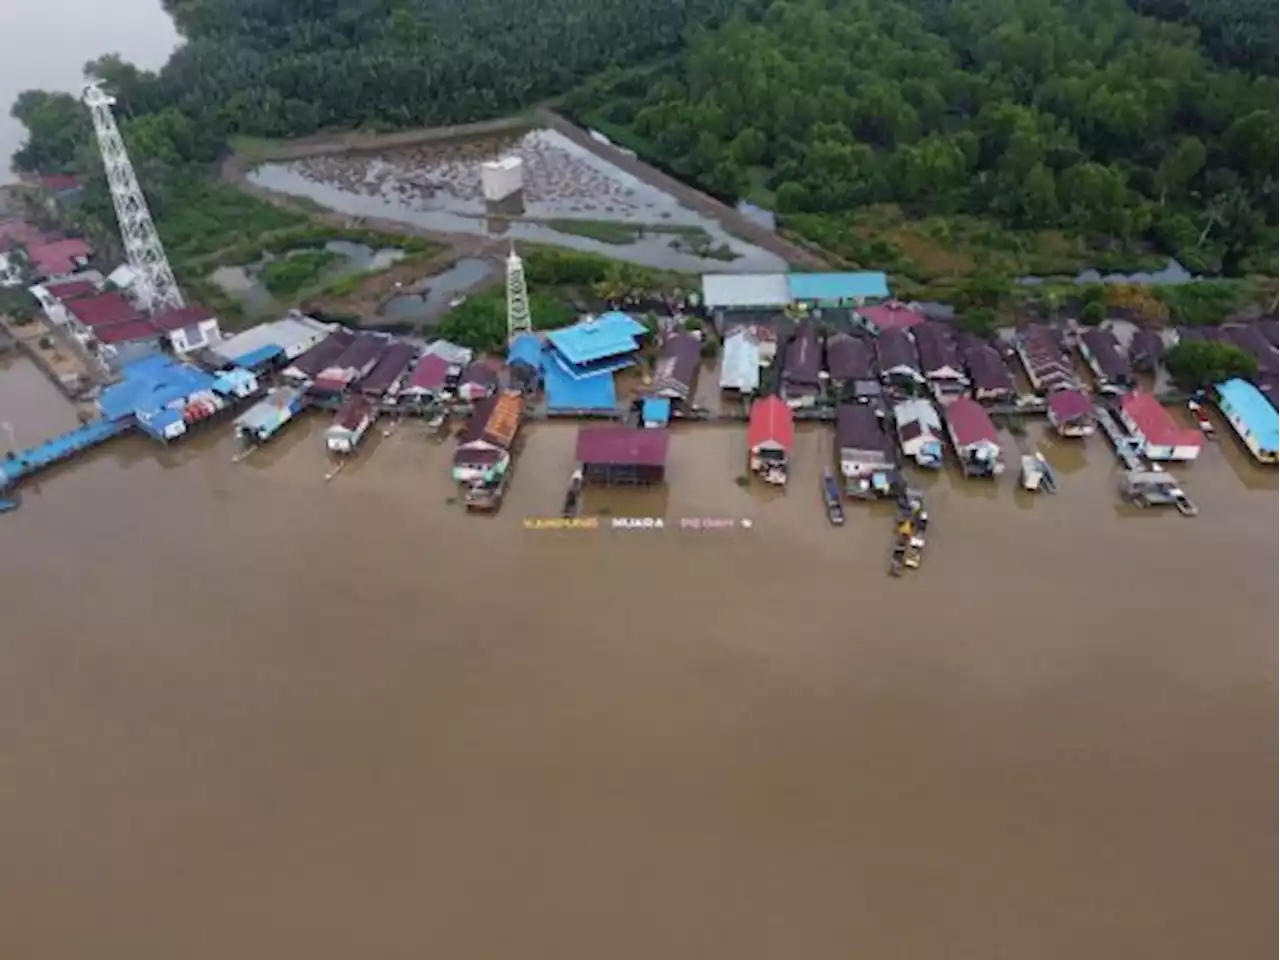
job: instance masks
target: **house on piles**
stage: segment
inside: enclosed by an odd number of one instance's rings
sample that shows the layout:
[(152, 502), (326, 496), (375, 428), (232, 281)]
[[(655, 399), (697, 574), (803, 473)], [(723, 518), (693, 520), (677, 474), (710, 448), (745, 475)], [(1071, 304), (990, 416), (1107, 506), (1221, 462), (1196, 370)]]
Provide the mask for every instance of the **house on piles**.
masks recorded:
[(835, 434), (835, 443), (843, 487), (846, 495), (864, 498), (886, 495), (890, 490), (897, 465), (893, 442), (885, 431), (884, 417), (868, 404), (847, 403), (838, 406)]
[(1012, 401), (1017, 396), (1013, 377), (1000, 351), (992, 345), (975, 337), (967, 338), (962, 348), (962, 359), (970, 382), (972, 398), (982, 402), (1004, 403)]
[(1128, 356), (1116, 337), (1110, 330), (1098, 327), (1085, 330), (1079, 337), (1079, 350), (1094, 376), (1100, 392), (1118, 394), (1134, 387), (1134, 378)]
[(1165, 349), (1164, 341), (1158, 332), (1151, 330), (1140, 328), (1134, 331), (1129, 348), (1129, 355), (1132, 367), (1135, 371), (1150, 374), (1155, 372), (1164, 355)]
[(793, 408), (803, 408), (815, 405), (821, 393), (822, 358), (818, 330), (812, 321), (806, 320), (797, 325), (796, 333), (786, 349), (783, 362), (782, 383), (782, 398)]
[(452, 476), (457, 483), (478, 484), (490, 483), (509, 470), (512, 460), (512, 448), (519, 430), (524, 411), (524, 397), (517, 391), (505, 391), (501, 394), (482, 398), (475, 403), (471, 416), (459, 439), (453, 463)]
[(1084, 391), (1076, 389), (1059, 389), (1049, 395), (1047, 403), (1047, 416), (1050, 424), (1062, 437), (1084, 437), (1092, 435), (1095, 431), (1096, 419), (1092, 400)]
[(457, 389), (458, 398), (464, 402), (475, 403), (497, 394), (500, 381), (499, 373), (492, 364), (484, 360), (475, 360), (465, 368), (459, 381)]
[(418, 347), (404, 341), (394, 341), (369, 372), (358, 384), (359, 393), (367, 399), (375, 403), (382, 402), (394, 403), (398, 396), (399, 389), (418, 355)]
[(827, 365), (833, 392), (837, 398), (847, 400), (870, 401), (881, 396), (881, 385), (875, 368), (873, 343), (868, 337), (839, 333), (829, 337), (826, 346)]
[(1045, 325), (1032, 324), (1019, 331), (1015, 339), (1015, 350), (1025, 370), (1033, 388), (1046, 396), (1059, 389), (1080, 389), (1081, 385), (1057, 331)]
[(655, 366), (652, 382), (647, 392), (651, 397), (667, 399), (673, 405), (687, 404), (694, 395), (701, 357), (701, 341), (690, 333), (679, 331), (666, 338), (661, 345)]
[(386, 335), (374, 333), (363, 333), (356, 336), (352, 343), (317, 374), (310, 388), (314, 393), (334, 395), (343, 393), (354, 386), (372, 371), (389, 347), (390, 343)]
[(914, 340), (906, 329), (887, 329), (876, 338), (876, 354), (882, 380), (886, 386), (906, 387), (913, 390), (925, 382)]
[(794, 416), (790, 407), (777, 396), (771, 395), (758, 400), (752, 405), (748, 429), (749, 469), (770, 484), (782, 485), (787, 482), (789, 462), (794, 446), (795, 435)]
[(762, 359), (761, 342), (754, 326), (740, 326), (732, 329), (725, 338), (722, 349), (719, 385), (722, 392), (735, 393), (741, 397), (753, 395), (760, 387)]
[(921, 366), (921, 371), (931, 392), (938, 402), (945, 405), (955, 398), (966, 394), (969, 388), (969, 380), (957, 347), (953, 328), (946, 324), (930, 321), (926, 321), (911, 327), (911, 334), (915, 342)]
[(1003, 472), (1002, 453), (998, 433), (986, 410), (976, 401), (968, 397), (960, 397), (948, 406), (946, 413), (948, 431), (965, 476), (994, 478)]
[(350, 455), (354, 452), (376, 419), (377, 410), (373, 402), (360, 393), (353, 393), (345, 398), (335, 415), (333, 422), (325, 434), (326, 446), (331, 453), (342, 455)]
[(1140, 452), (1148, 459), (1154, 461), (1189, 461), (1197, 458), (1203, 445), (1203, 437), (1200, 430), (1181, 426), (1153, 395), (1142, 391), (1132, 391), (1121, 399), (1120, 419), (1127, 430), (1138, 440)]
[(899, 445), (904, 455), (918, 466), (928, 469), (940, 469), (943, 464), (943, 430), (940, 418), (932, 402), (922, 397), (899, 402), (893, 409), (893, 413)]

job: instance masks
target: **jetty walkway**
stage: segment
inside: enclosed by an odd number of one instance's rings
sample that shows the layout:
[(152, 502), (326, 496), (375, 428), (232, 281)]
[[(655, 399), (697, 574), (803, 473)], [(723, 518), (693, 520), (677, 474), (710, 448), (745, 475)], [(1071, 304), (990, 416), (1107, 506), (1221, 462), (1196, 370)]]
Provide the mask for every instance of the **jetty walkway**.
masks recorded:
[(1143, 470), (1145, 466), (1139, 450), (1139, 441), (1127, 433), (1109, 408), (1103, 404), (1096, 404), (1095, 409), (1095, 416), (1104, 433), (1106, 434), (1117, 454), (1129, 471)]
[(35, 446), (0, 459), (0, 489), (97, 445), (130, 429), (133, 424), (131, 418), (113, 421), (104, 419), (94, 420), (70, 431), (46, 440)]

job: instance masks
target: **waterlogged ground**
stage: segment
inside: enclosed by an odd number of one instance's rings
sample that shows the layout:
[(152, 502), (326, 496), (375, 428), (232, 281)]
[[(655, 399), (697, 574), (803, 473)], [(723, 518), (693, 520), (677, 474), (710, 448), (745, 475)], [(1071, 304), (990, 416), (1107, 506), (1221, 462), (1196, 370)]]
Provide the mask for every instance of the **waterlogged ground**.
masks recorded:
[[(826, 525), (817, 486), (831, 428), (801, 429), (792, 484), (782, 491), (735, 485), (746, 458), (744, 427), (691, 425), (673, 430), (668, 485), (655, 491), (588, 491), (587, 511), (675, 519), (663, 532), (531, 532), (521, 519), (556, 514), (573, 463), (574, 425), (541, 423), (528, 431), (504, 509), (494, 518), (466, 517), (447, 479), (452, 447), (427, 440), (421, 423), (374, 435), (353, 465), (325, 483), (324, 416), (308, 416), (240, 465), (225, 423), (169, 449), (125, 438), (31, 486), (21, 509), (0, 519), (0, 784), (0, 956), (223, 960), (230, 954), (335, 960), (406, 955), (668, 958), (1029, 957), (1051, 960), (1159, 955), (1167, 960), (1260, 956), (1273, 944), (1277, 502), (1276, 474), (1253, 466), (1228, 436), (1179, 473), (1202, 515), (1126, 511), (1117, 501), (1115, 460), (1098, 438), (1078, 446), (1033, 435), (1062, 475), (1059, 496), (1024, 497), (1011, 474), (994, 483), (924, 476), (932, 520), (923, 569), (898, 581), (884, 575), (892, 522), (885, 509), (850, 503), (844, 529)], [(52, 397), (17, 364), (0, 369), (0, 412), (25, 436), (61, 426)], [(681, 533), (679, 517), (751, 518), (752, 528)]]
[[(782, 258), (728, 234), (718, 222), (680, 204), (675, 198), (622, 170), (553, 130), (536, 130), (519, 136), (479, 139), (390, 150), (378, 155), (342, 155), (260, 165), (248, 177), (256, 186), (309, 199), (345, 214), (403, 222), (441, 233), (506, 236), (585, 250), (655, 267), (691, 271), (751, 271), (787, 269)], [(481, 192), (480, 163), (513, 154), (524, 161), (524, 192), (519, 207), (498, 211), (486, 206)], [(610, 224), (650, 229), (611, 230)]]

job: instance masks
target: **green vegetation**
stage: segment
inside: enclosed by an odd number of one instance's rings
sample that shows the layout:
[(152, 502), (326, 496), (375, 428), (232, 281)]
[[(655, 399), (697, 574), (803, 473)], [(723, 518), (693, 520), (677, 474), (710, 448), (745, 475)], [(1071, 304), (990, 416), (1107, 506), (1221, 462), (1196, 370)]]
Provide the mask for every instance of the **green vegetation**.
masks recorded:
[[(566, 99), (569, 110), (722, 197), (746, 196), (779, 209), (786, 227), (853, 262), (883, 267), (924, 281), (989, 268), (1005, 272), (1072, 273), (1082, 265), (1109, 267), (1136, 262), (1141, 243), (1150, 242), (1200, 269), (1274, 270), (1277, 87), (1274, 70), (1238, 56), (1254, 73), (1222, 69), (1199, 49), (1194, 31), (1136, 14), (1120, 0), (881, 0), (778, 0), (753, 19), (750, 7), (724, 27), (696, 35), (675, 67), (656, 75), (647, 69), (605, 72)], [(1275, 19), (1257, 0), (1246, 9)]]
[(314, 284), (326, 273), (345, 259), (341, 254), (323, 249), (302, 251), (267, 263), (262, 269), (260, 275), (261, 282), (273, 296), (286, 297), (296, 294), (303, 289)]
[(1164, 362), (1175, 382), (1185, 389), (1202, 389), (1235, 377), (1250, 379), (1257, 373), (1257, 361), (1252, 355), (1231, 344), (1203, 341), (1187, 341), (1174, 346), (1167, 352)]
[[(505, 288), (495, 288), (470, 296), (464, 303), (448, 312), (436, 328), (436, 333), (441, 337), (480, 352), (494, 353), (501, 351), (506, 340), (507, 328)], [(576, 313), (560, 299), (546, 293), (535, 293), (530, 296), (530, 310), (534, 326), (537, 330), (554, 329), (569, 325), (576, 319)]]
[(1246, 281), (1217, 280), (1159, 288), (1154, 293), (1166, 306), (1171, 319), (1178, 323), (1188, 325), (1217, 325), (1233, 313), (1260, 301), (1265, 295), (1257, 284)]
[(546, 223), (550, 228), (561, 233), (592, 239), (604, 243), (623, 246), (636, 242), (643, 234), (644, 228), (640, 225), (614, 221), (577, 220), (573, 219), (556, 219)]

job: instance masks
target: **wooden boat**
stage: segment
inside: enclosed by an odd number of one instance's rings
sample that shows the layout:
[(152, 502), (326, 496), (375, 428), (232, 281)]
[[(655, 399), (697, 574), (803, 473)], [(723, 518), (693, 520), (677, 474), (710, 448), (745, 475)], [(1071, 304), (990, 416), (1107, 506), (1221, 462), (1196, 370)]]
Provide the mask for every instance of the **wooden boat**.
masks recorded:
[(583, 470), (579, 468), (572, 473), (562, 508), (562, 516), (566, 518), (577, 517), (581, 503), (581, 495), (584, 479)]
[(829, 521), (834, 526), (841, 526), (846, 521), (840, 497), (839, 487), (835, 478), (830, 469), (824, 469), (822, 477), (822, 491)]

